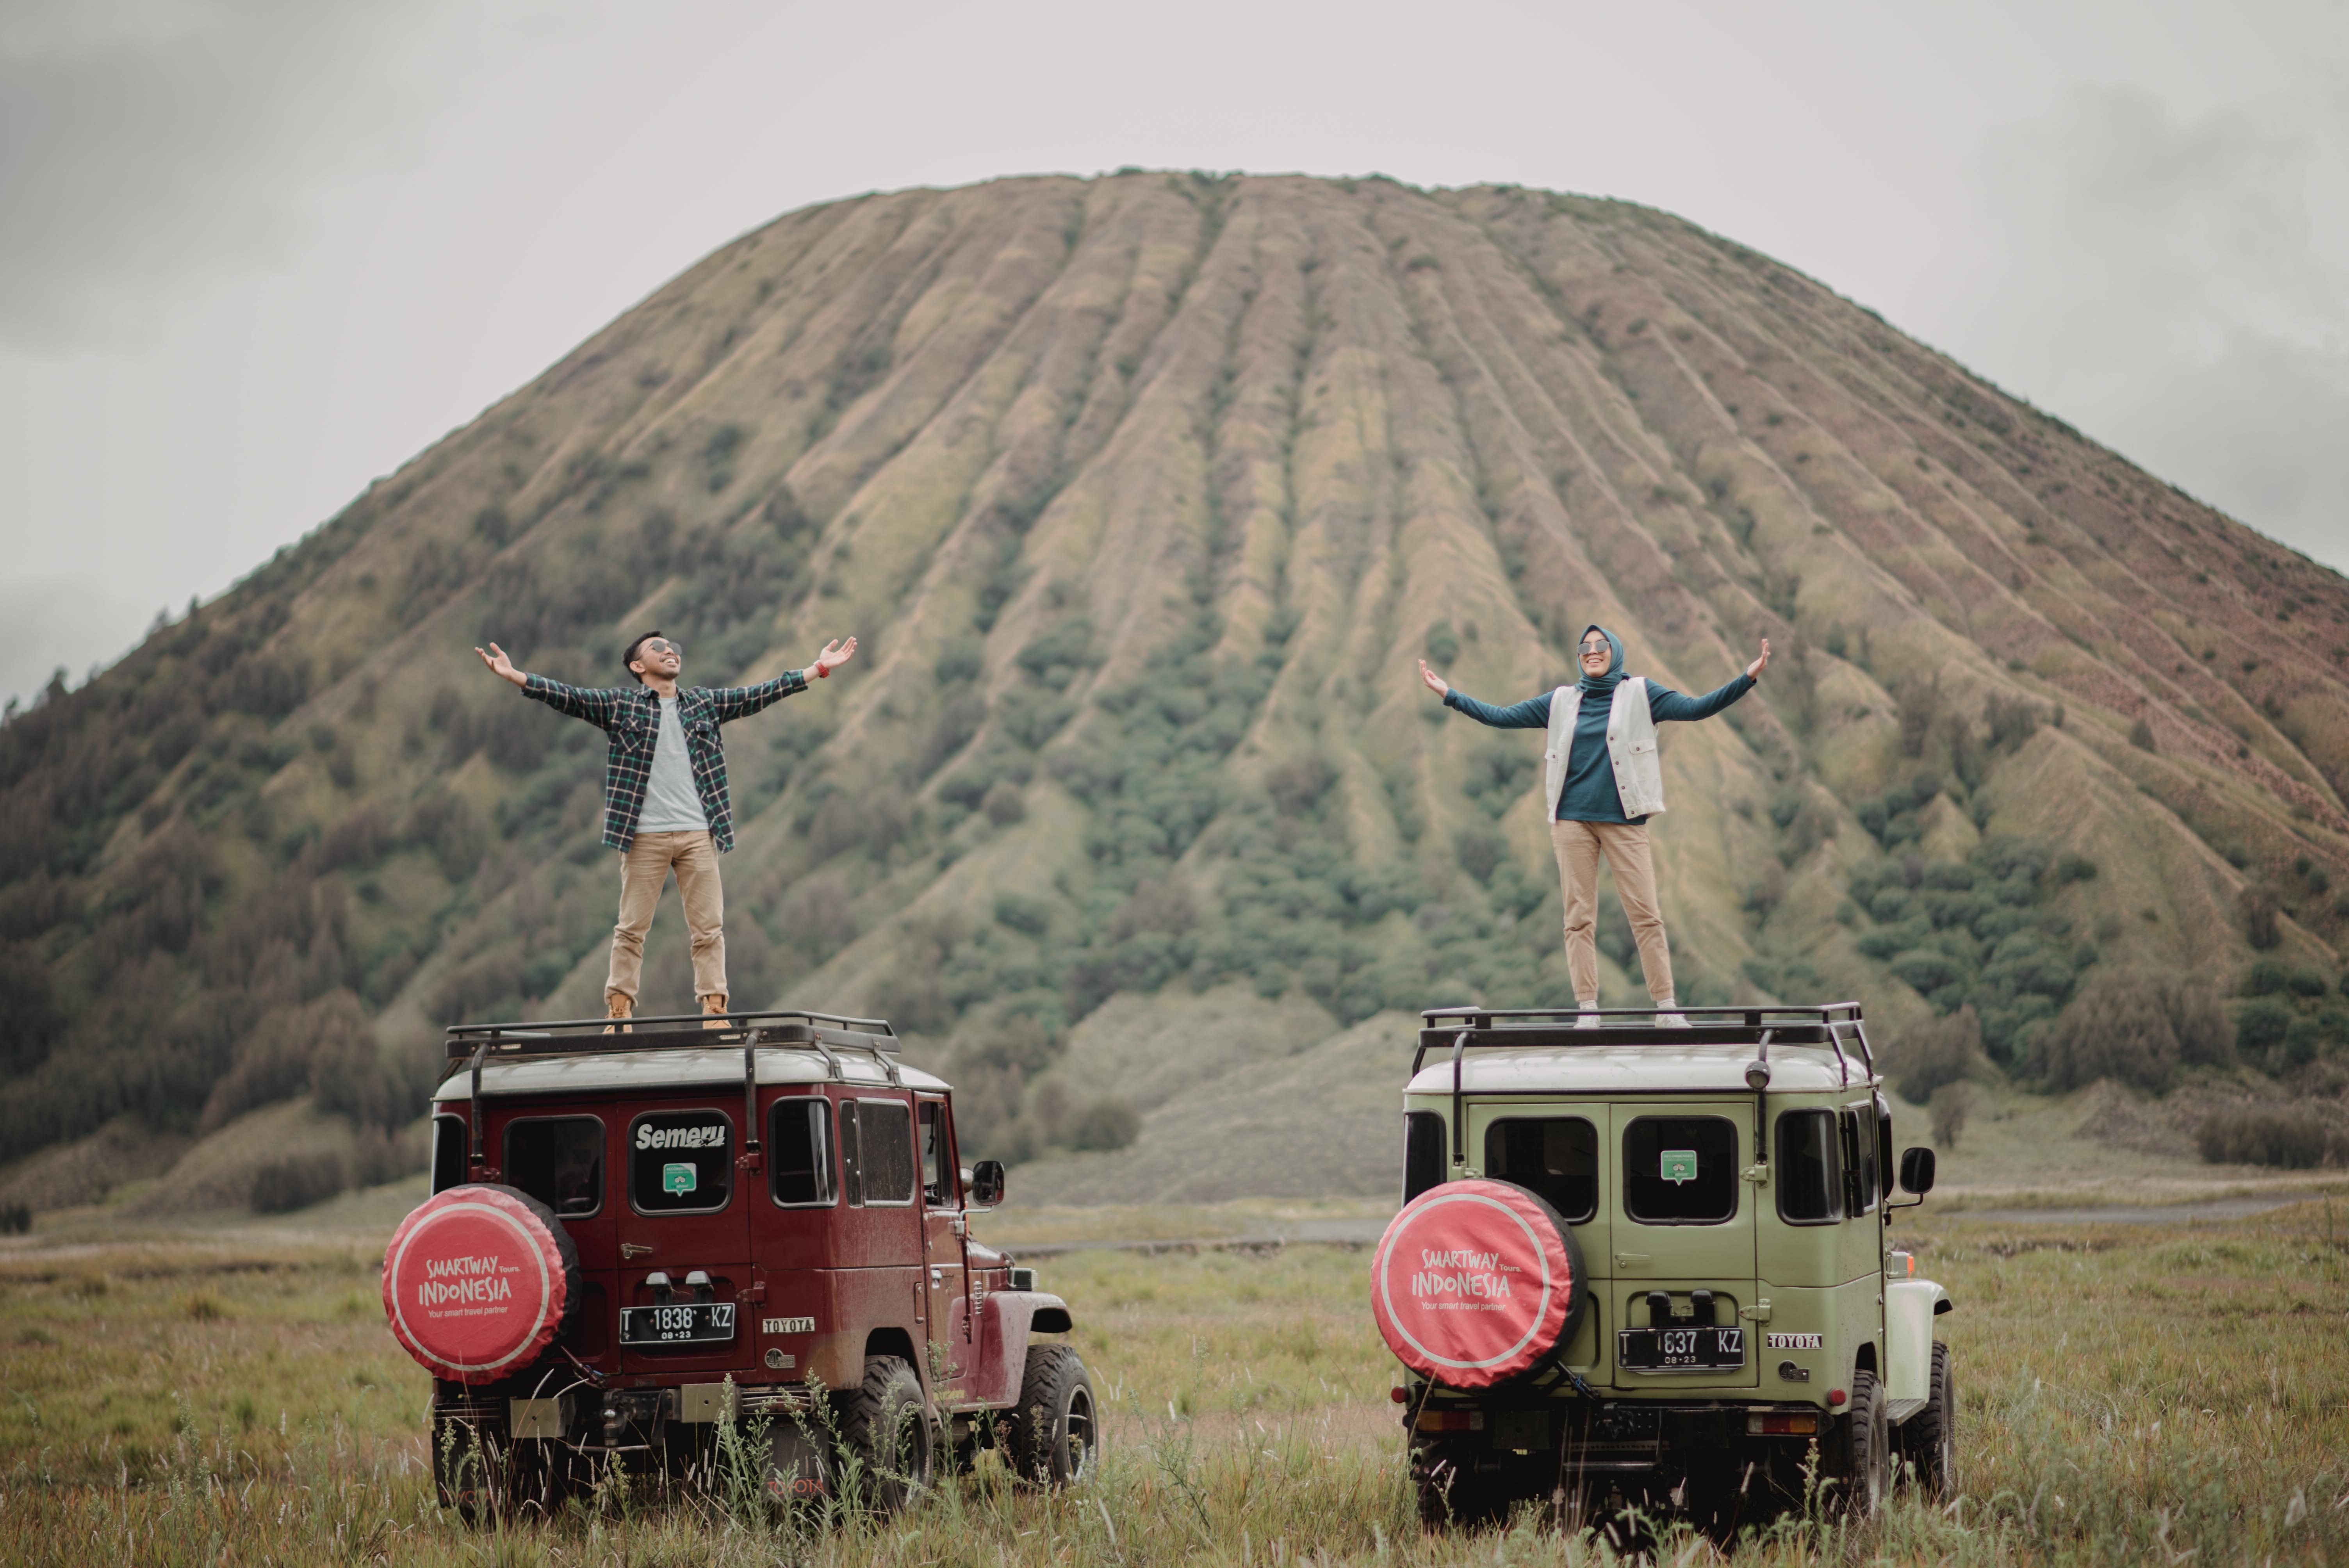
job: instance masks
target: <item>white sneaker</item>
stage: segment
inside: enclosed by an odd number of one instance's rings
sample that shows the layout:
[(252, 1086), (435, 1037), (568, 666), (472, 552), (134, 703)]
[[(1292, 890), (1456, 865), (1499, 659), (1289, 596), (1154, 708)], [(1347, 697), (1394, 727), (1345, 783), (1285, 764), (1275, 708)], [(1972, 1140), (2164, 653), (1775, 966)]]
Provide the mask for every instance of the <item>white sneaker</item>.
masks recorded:
[(1593, 1007), (1581, 1010), (1573, 1027), (1579, 1029), (1595, 1029), (1600, 1026), (1600, 1019), (1597, 1010)]
[[(1653, 1020), (1655, 1026), (1676, 1027), (1685, 1028), (1691, 1026), (1684, 1016), (1675, 1010), (1660, 1011)], [(1669, 997), (1657, 1004), (1660, 1008), (1672, 1009), (1677, 1007), (1676, 997)]]

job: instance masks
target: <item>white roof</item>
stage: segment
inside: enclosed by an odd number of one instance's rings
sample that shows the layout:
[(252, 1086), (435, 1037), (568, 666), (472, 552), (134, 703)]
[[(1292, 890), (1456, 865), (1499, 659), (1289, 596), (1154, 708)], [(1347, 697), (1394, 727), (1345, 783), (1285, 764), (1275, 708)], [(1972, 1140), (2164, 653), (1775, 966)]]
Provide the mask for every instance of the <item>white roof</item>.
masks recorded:
[[(656, 1092), (674, 1088), (741, 1088), (744, 1077), (743, 1050), (738, 1047), (554, 1055), (485, 1060), (481, 1072), (483, 1096), (561, 1095), (628, 1091)], [(762, 1085), (833, 1082), (826, 1060), (811, 1047), (761, 1047), (758, 1053), (758, 1081)], [(866, 1052), (834, 1047), (843, 1082), (887, 1087), (886, 1071)], [(471, 1098), (471, 1073), (463, 1063), (457, 1063), (436, 1093), (435, 1102), (463, 1102)], [(942, 1092), (949, 1086), (931, 1074), (899, 1064), (899, 1078), (906, 1088)]]
[[(1757, 1056), (1753, 1044), (1506, 1047), (1472, 1047), (1463, 1057), (1461, 1087), (1468, 1094), (1546, 1092), (1608, 1095), (1665, 1092), (1715, 1091), (1748, 1095), (1744, 1069)], [(1847, 1047), (1842, 1074), (1832, 1048), (1774, 1044), (1767, 1054), (1772, 1092), (1816, 1092), (1863, 1087), (1869, 1081), (1867, 1067), (1855, 1047)], [(1453, 1068), (1448, 1052), (1433, 1048), (1407, 1088), (1408, 1094), (1451, 1094)]]

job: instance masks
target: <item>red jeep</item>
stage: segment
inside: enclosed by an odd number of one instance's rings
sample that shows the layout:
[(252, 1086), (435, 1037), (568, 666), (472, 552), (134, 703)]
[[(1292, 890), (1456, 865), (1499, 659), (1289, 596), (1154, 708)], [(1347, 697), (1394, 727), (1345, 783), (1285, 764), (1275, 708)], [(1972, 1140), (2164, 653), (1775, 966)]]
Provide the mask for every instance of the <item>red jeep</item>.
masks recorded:
[(1034, 1289), (1033, 1271), (970, 1238), (968, 1218), (1001, 1201), (1001, 1163), (957, 1164), (949, 1085), (895, 1058), (900, 1044), (886, 1021), (793, 1012), (642, 1018), (614, 1034), (604, 1020), (450, 1027), (450, 1075), (435, 1095), (432, 1195), (403, 1222), (387, 1251), (382, 1290), (393, 1334), (434, 1377), (432, 1449), (442, 1501), (470, 1517), (532, 1501), (551, 1508), (565, 1491), (606, 1470), (708, 1474), (724, 1422), (759, 1438), (768, 1489), (775, 1497), (899, 1507), (947, 1463), (965, 1467), (999, 1441), (1021, 1476), (1046, 1485), (1069, 1480), (1087, 1464), (1098, 1437), (1093, 1390), (1073, 1347), (1033, 1339), (1071, 1328), (1067, 1304)]

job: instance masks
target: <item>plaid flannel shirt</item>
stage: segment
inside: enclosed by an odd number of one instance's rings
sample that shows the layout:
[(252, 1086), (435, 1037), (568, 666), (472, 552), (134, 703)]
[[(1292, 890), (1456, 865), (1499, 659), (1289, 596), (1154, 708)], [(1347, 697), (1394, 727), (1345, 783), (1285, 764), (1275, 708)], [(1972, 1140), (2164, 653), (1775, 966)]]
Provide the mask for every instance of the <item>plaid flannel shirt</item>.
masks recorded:
[[(659, 729), (659, 698), (649, 686), (616, 688), (577, 688), (539, 675), (529, 675), (524, 694), (565, 715), (596, 725), (607, 732), (609, 743), (605, 785), (606, 805), (602, 842), (623, 852), (631, 845), (642, 810)], [(678, 690), (678, 717), (685, 735), (692, 773), (715, 848), (723, 852), (734, 845), (728, 779), (719, 728), (722, 724), (752, 714), (808, 686), (807, 677), (796, 670), (754, 686), (724, 688), (682, 687)]]

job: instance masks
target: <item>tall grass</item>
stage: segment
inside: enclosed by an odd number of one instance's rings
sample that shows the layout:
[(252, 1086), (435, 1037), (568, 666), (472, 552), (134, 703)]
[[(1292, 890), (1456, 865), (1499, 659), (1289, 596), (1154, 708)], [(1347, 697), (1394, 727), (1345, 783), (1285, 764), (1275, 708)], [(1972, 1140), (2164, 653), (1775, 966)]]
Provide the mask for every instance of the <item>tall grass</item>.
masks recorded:
[[(1568, 1532), (1533, 1505), (1499, 1531), (1425, 1535), (1416, 1525), (1385, 1358), (1363, 1319), (1361, 1253), (1300, 1247), (1274, 1257), (1082, 1255), (1056, 1262), (1048, 1283), (1071, 1297), (1102, 1408), (1107, 1446), (1082, 1484), (1050, 1494), (1019, 1486), (991, 1455), (896, 1519), (781, 1513), (750, 1481), (756, 1434), (738, 1434), (698, 1487), (607, 1484), (544, 1520), (471, 1531), (435, 1506), (422, 1434), (425, 1381), (384, 1345), (374, 1315), (353, 1312), (347, 1256), (288, 1257), (203, 1279), (218, 1315), (190, 1313), (191, 1278), (151, 1254), (1, 1275), (0, 1561), (52, 1563), (737, 1563), (1015, 1565), (1607, 1563), (1622, 1537)], [(2317, 1204), (2219, 1232), (1996, 1228), (1948, 1219), (1907, 1238), (1960, 1303), (1941, 1328), (1955, 1348), (1961, 1387), (1961, 1491), (1940, 1507), (1904, 1493), (1878, 1522), (1854, 1530), (1815, 1510), (1724, 1544), (1658, 1521), (1640, 1542), (1657, 1562), (2305, 1563), (2349, 1561), (2349, 1267)], [(103, 1308), (104, 1336), (67, 1333), (66, 1303)]]

